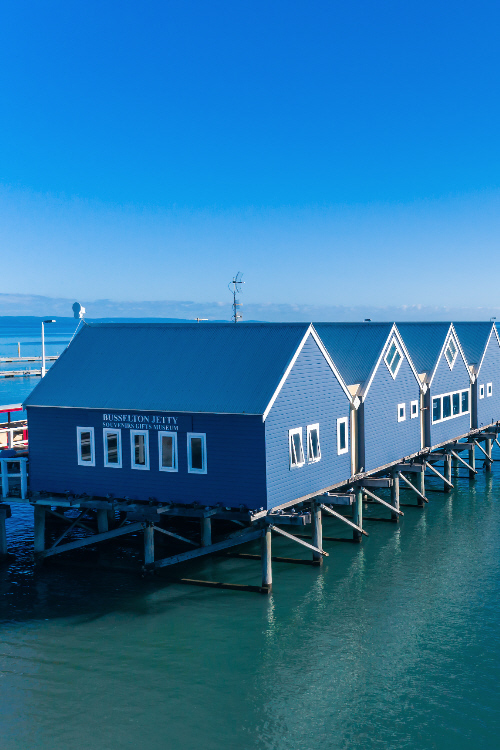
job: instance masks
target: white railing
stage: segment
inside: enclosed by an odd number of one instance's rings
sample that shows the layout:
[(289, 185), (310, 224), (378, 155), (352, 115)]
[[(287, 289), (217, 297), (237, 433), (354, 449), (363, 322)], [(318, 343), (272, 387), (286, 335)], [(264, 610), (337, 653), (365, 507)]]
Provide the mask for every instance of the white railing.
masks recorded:
[[(10, 457), (8, 458), (0, 458), (1, 490), (2, 488), (2, 499), (6, 499), (9, 495), (9, 479), (20, 478), (20, 484), (21, 498), (26, 500), (27, 492), (27, 478), (28, 474), (27, 469), (27, 463), (28, 459), (25, 457)], [(8, 472), (8, 464), (18, 464), (19, 468), (18, 472), (12, 473)]]

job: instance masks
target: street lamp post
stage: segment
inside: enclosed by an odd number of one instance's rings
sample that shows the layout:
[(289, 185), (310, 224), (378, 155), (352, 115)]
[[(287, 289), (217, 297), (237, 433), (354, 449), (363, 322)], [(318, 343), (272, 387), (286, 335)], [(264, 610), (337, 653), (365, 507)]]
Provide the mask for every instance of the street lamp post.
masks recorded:
[(49, 319), (42, 321), (41, 328), (42, 352), (41, 377), (44, 377), (46, 373), (45, 360), (45, 352), (44, 329), (44, 325), (54, 323), (57, 321), (53, 319)]

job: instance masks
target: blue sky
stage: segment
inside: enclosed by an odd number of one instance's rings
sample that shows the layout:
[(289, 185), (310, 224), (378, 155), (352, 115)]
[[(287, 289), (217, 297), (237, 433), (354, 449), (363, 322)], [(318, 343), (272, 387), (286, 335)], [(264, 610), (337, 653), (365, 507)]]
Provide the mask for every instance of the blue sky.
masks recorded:
[(0, 27), (0, 232), (3, 292), (124, 300), (184, 299), (226, 301), (226, 283), (237, 269), (246, 273), (245, 299), (259, 302), (386, 305), (492, 305), (497, 300), (500, 188), (499, 5), (492, 2), (188, 2), (22, 2), (3, 6)]

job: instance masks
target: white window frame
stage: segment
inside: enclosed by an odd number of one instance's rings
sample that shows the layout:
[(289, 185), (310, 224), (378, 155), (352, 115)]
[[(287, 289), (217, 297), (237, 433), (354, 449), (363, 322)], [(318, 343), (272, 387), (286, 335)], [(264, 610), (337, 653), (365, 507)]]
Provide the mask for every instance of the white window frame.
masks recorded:
[[(307, 459), (308, 463), (315, 463), (321, 460), (321, 448), (319, 428), (319, 423), (314, 424), (307, 426)], [(318, 452), (319, 454), (317, 458), (309, 458), (310, 438), (311, 432), (316, 430), (318, 437)]]
[[(91, 467), (95, 467), (95, 440), (94, 427), (83, 427), (77, 426), (77, 449), (78, 465), (82, 466)], [(89, 432), (91, 436), (91, 461), (83, 461), (81, 457), (81, 434), (84, 432)]]
[[(397, 407), (397, 418), (398, 422), (401, 422), (406, 421), (406, 404), (404, 403), (399, 403)], [(402, 414), (401, 416), (400, 412), (402, 408)]]
[[(403, 361), (404, 357), (402, 350), (395, 336), (393, 336), (390, 342), (384, 357), (384, 361), (390, 373), (393, 380), (395, 380)], [(393, 344), (395, 345), (396, 349), (399, 353), (400, 357), (398, 364), (394, 373), (392, 371), (390, 365), (388, 361), (388, 356), (390, 351)]]
[[(444, 351), (445, 358), (450, 369), (452, 370), (458, 355), (459, 351), (458, 343), (453, 335), (450, 335), (446, 343)], [(447, 351), (451, 341), (452, 341), (455, 348), (455, 353), (453, 357), (451, 362), (448, 360)], [(448, 394), (443, 394), (446, 395)]]
[[(337, 452), (339, 456), (343, 454), (348, 453), (349, 449), (349, 418), (347, 417), (337, 418)], [(346, 445), (344, 449), (341, 449), (340, 444), (340, 426), (341, 422), (345, 424)]]
[[(417, 400), (413, 400), (410, 404), (410, 415), (411, 419), (416, 418), (418, 417), (419, 413), (419, 401)], [(415, 408), (415, 414), (414, 411), (414, 406)]]
[[(289, 461), (289, 469), (295, 469), (303, 467), (305, 463), (305, 457), (303, 441), (302, 434), (302, 427), (295, 428), (289, 429), (288, 434)], [(295, 463), (291, 460), (293, 459), (292, 452), (292, 436), (299, 433), (300, 437), (300, 441), (302, 457), (302, 461), (300, 461)]]
[[(177, 432), (173, 431), (159, 431), (158, 436), (159, 470), (167, 472), (178, 472), (178, 445)], [(162, 437), (169, 436), (173, 439), (172, 443), (173, 451), (173, 467), (166, 467), (162, 466)]]
[[(195, 474), (207, 474), (207, 460), (206, 437), (206, 433), (201, 433), (187, 432), (187, 443), (188, 465), (188, 473)], [(202, 438), (202, 454), (203, 462), (202, 460), (203, 468), (201, 469), (195, 469), (191, 467), (191, 438)]]
[[(431, 410), (431, 423), (432, 425), (436, 424), (470, 414), (471, 400), (470, 388), (466, 388), (455, 391), (432, 396), (430, 408)], [(460, 410), (459, 414), (452, 414), (448, 417), (442, 417), (438, 420), (433, 420), (433, 404), (434, 400), (439, 398), (441, 401), (441, 416), (443, 413), (443, 398), (450, 395), (451, 409), (453, 412), (453, 397), (455, 394), (459, 394), (459, 398)], [(467, 411), (462, 411), (462, 395), (464, 392), (468, 392), (468, 405), (469, 407)]]
[[(121, 429), (111, 428), (103, 428), (103, 437), (104, 459), (104, 467), (109, 468), (122, 468), (122, 446)], [(118, 437), (118, 463), (108, 463), (108, 456), (107, 435), (116, 433)]]
[(483, 384), (479, 386), (479, 399), (484, 399), (485, 395), (485, 389), (484, 384)]
[(491, 397), (492, 395), (492, 383), (490, 382), (491, 383), (487, 383), (486, 393), (487, 397)]
[[(131, 462), (131, 468), (135, 470), (149, 470), (150, 468), (149, 430), (131, 430), (130, 433)], [(140, 465), (135, 463), (135, 443), (134, 439), (135, 435), (145, 435), (145, 443), (146, 461), (145, 465)]]

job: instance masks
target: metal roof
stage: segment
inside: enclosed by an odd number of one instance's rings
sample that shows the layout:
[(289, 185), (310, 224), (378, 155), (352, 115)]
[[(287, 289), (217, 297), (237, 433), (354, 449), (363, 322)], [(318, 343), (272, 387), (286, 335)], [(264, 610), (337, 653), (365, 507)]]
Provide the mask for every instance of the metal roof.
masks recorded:
[(458, 323), (453, 323), (466, 357), (469, 364), (479, 365), (493, 327), (493, 322), (462, 322)]
[(418, 372), (431, 372), (435, 365), (445, 341), (446, 336), (450, 328), (451, 323), (443, 322), (403, 322), (396, 324)]
[(197, 323), (167, 324), (163, 323), (135, 324), (86, 324), (25, 401), (27, 406), (59, 406), (64, 407), (191, 412), (263, 414), (281, 379), (308, 329), (310, 324)]
[(345, 382), (350, 385), (362, 383), (368, 378), (392, 329), (393, 323), (314, 323), (315, 328), (330, 356), (340, 372)]

